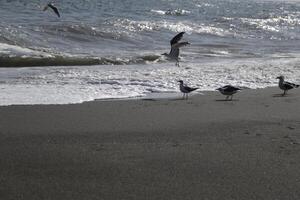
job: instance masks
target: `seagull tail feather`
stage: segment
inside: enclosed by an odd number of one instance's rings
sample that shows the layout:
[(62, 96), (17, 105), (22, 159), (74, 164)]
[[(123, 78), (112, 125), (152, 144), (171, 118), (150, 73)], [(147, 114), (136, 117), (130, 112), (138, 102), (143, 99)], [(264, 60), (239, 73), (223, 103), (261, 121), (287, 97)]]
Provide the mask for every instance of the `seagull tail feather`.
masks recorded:
[(191, 92), (192, 91), (199, 89), (200, 88), (191, 88)]

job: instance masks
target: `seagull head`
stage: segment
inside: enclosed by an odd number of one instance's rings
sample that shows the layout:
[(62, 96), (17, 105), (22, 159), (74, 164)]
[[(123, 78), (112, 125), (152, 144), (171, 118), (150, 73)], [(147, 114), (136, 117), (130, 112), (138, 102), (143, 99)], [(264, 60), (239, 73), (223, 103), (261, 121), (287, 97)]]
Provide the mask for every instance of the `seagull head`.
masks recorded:
[(216, 90), (221, 92), (222, 91), (224, 90), (224, 87), (219, 87), (221, 88), (217, 88)]
[(177, 81), (181, 84), (183, 84), (183, 81), (181, 80)]
[(284, 80), (284, 76), (280, 75), (282, 76), (278, 76), (276, 79)]

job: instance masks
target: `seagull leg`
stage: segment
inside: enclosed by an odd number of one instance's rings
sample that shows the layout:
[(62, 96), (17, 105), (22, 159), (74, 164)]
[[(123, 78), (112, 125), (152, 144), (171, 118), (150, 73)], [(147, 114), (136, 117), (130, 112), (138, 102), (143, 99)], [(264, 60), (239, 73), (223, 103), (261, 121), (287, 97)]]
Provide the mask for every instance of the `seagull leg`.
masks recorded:
[(231, 102), (233, 98), (233, 95), (231, 95)]
[(286, 95), (286, 90), (283, 91), (285, 92), (281, 95), (284, 96)]
[(227, 95), (225, 100), (228, 100), (229, 96)]

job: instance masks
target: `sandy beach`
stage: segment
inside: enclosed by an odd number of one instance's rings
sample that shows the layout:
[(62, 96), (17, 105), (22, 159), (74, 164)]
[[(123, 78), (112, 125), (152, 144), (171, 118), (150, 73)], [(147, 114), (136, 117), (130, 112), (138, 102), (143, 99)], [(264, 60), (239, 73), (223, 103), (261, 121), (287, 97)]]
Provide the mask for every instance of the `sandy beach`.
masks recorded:
[(57, 200), (90, 200), (94, 199), (115, 200), (142, 200), (146, 199), (165, 200), (205, 199), (210, 200), (251, 200), (255, 199), (268, 200), (291, 200), (300, 199), (300, 89), (291, 90), (286, 97), (280, 97), (281, 92), (277, 87), (257, 90), (245, 90), (235, 95), (233, 101), (223, 101), (226, 97), (216, 92), (205, 92), (201, 95), (192, 96), (189, 100), (166, 99), (96, 101), (70, 105), (0, 106), (0, 199)]

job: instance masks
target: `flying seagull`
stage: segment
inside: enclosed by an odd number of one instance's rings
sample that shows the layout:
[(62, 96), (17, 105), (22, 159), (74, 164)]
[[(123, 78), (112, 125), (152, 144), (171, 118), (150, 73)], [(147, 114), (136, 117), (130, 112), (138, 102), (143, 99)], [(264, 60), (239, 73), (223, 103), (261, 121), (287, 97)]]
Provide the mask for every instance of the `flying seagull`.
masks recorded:
[(284, 76), (280, 76), (276, 78), (279, 79), (279, 88), (285, 92), (281, 95), (284, 96), (286, 94), (286, 90), (287, 91), (294, 88), (298, 88), (299, 86), (299, 85), (285, 81), (284, 80)]
[(171, 41), (170, 40), (171, 49), (169, 53), (165, 53), (161, 54), (172, 60), (175, 60), (176, 62), (176, 66), (179, 66), (179, 56), (180, 48), (183, 46), (185, 46), (191, 43), (187, 42), (178, 42), (182, 39), (183, 35), (186, 32), (182, 32), (178, 34), (174, 37), (173, 37)]
[(44, 7), (43, 11), (46, 11), (49, 7), (55, 12), (58, 17), (60, 17), (60, 14), (57, 8), (58, 7), (55, 7), (51, 2), (49, 3)]
[(185, 99), (185, 96), (187, 100), (188, 98), (188, 93), (192, 92), (193, 91), (199, 89), (197, 88), (192, 88), (184, 84), (182, 80), (177, 81), (180, 83), (180, 90), (183, 94), (183, 99)]
[(231, 96), (231, 100), (230, 98), (231, 101), (233, 97), (233, 94), (238, 93), (236, 92), (242, 89), (229, 85), (227, 85), (222, 87), (221, 87), (215, 90), (221, 91), (220, 92), (221, 94), (226, 95), (226, 100), (229, 100), (229, 96)]

